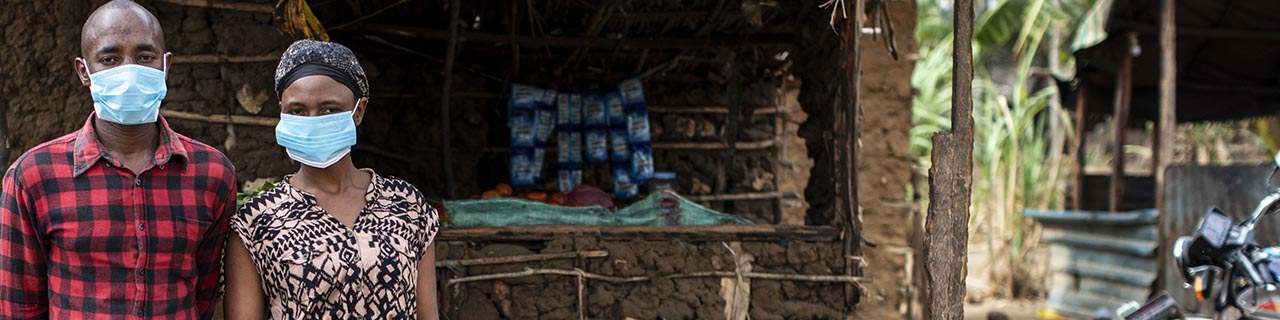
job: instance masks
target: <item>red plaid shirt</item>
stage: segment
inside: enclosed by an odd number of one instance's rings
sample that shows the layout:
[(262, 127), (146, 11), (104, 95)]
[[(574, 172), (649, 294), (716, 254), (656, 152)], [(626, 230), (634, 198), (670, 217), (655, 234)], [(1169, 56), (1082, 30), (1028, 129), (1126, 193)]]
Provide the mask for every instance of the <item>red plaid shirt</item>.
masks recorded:
[(0, 319), (46, 319), (151, 318), (180, 319), (211, 318), (213, 301), (220, 295), (221, 253), (235, 201), (234, 166), (218, 150), (174, 132), (161, 117), (159, 145), (151, 164), (138, 176), (105, 153), (95, 132), (92, 115), (82, 129), (33, 148), (16, 161), (3, 177), (3, 191), (0, 195)]

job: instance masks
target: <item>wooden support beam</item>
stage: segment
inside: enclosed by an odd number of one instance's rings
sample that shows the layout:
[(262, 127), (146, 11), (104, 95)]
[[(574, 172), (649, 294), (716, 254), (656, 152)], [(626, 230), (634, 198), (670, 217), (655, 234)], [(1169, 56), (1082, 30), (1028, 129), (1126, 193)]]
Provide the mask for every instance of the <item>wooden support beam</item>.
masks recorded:
[[(560, 47), (577, 48), (584, 47), (602, 49), (694, 49), (721, 48), (791, 47), (794, 40), (792, 36), (777, 35), (706, 38), (660, 38), (656, 37), (625, 39), (545, 36), (547, 37), (521, 36), (513, 37), (507, 34), (496, 34), (476, 32), (460, 32), (458, 42), (479, 42), (497, 45), (514, 45), (537, 47)], [(443, 40), (449, 39), (449, 32), (445, 30), (373, 24), (365, 24), (355, 28), (365, 32), (373, 32), (419, 38)]]
[(217, 55), (213, 54), (195, 55), (173, 55), (173, 63), (178, 64), (198, 64), (221, 63), (278, 63), (280, 56), (285, 52), (270, 52), (270, 54), (252, 55)]
[[(1165, 177), (1166, 171), (1172, 161), (1174, 140), (1176, 125), (1176, 93), (1177, 83), (1176, 36), (1177, 32), (1175, 11), (1177, 2), (1173, 0), (1164, 0), (1162, 6), (1160, 39), (1161, 67), (1160, 79), (1159, 124), (1155, 144), (1160, 147), (1156, 149), (1156, 168), (1155, 172), (1156, 190), (1157, 226), (1165, 226), (1164, 219), (1168, 219), (1165, 209)], [(1159, 238), (1162, 244), (1171, 243), (1169, 238), (1176, 235), (1161, 231)], [(1160, 261), (1170, 261), (1171, 250), (1160, 250)], [(1165, 276), (1167, 266), (1163, 263), (1157, 263), (1157, 274)]]
[(1121, 67), (1117, 75), (1115, 91), (1113, 123), (1114, 127), (1112, 167), (1109, 198), (1110, 202), (1109, 208), (1110, 212), (1118, 212), (1125, 209), (1122, 207), (1125, 190), (1125, 134), (1128, 128), (1130, 105), (1132, 90), (1132, 66), (1133, 52), (1137, 47), (1137, 35), (1134, 31), (1125, 34), (1129, 45), (1123, 48)]
[(237, 115), (205, 115), (196, 113), (172, 110), (166, 110), (162, 109), (159, 113), (168, 119), (178, 119), (211, 123), (224, 124), (233, 124), (274, 127), (280, 119), (272, 117)]
[(930, 201), (928, 211), (924, 249), (926, 275), (930, 284), (927, 291), (926, 312), (933, 319), (960, 320), (964, 318), (965, 277), (969, 214), (972, 185), (973, 151), (972, 87), (973, 69), (972, 41), (974, 16), (973, 0), (955, 0), (953, 7), (954, 19), (953, 56), (952, 131), (939, 133), (933, 136), (932, 167), (929, 173), (929, 183)]
[(440, 109), (440, 118), (442, 122), (440, 126), (442, 145), (442, 160), (445, 194), (450, 198), (456, 198), (454, 187), (455, 182), (452, 164), (452, 143), (451, 134), (452, 124), (450, 111), (451, 107), (450, 100), (452, 92), (452, 84), (453, 72), (459, 44), (460, 12), (461, 0), (450, 0), (450, 17), (448, 31), (449, 36), (443, 74), (443, 79)]
[(1087, 117), (1087, 93), (1088, 87), (1087, 83), (1082, 78), (1078, 85), (1076, 105), (1075, 126), (1076, 137), (1075, 141), (1074, 152), (1076, 160), (1074, 164), (1074, 183), (1072, 204), (1074, 210), (1083, 210), (1084, 206), (1084, 185), (1086, 154), (1085, 145), (1086, 147), (1087, 127), (1086, 123)]
[(156, 0), (156, 2), (164, 3), (183, 6), (207, 8), (229, 10), (262, 13), (274, 13), (274, 6), (267, 4), (259, 4), (232, 2), (217, 1), (211, 0)]
[(587, 251), (556, 253), (522, 255), (468, 259), (448, 260), (444, 260), (435, 262), (435, 268), (442, 268), (450, 266), (466, 267), (485, 265), (507, 264), (529, 262), (553, 260), (577, 258), (599, 258), (609, 256), (609, 252), (602, 250), (594, 250), (592, 251)]
[(722, 201), (742, 201), (763, 200), (786, 199), (798, 199), (802, 197), (793, 192), (784, 192), (774, 191), (772, 192), (744, 193), (728, 194), (704, 195), (688, 195), (683, 197), (691, 201), (699, 202)]
[(842, 233), (839, 229), (828, 226), (760, 225), (679, 226), (665, 226), (661, 227), (643, 226), (601, 226), (579, 225), (538, 225), (530, 226), (452, 228), (442, 229), (437, 239), (441, 241), (544, 241), (569, 237), (589, 237), (604, 240), (639, 240), (662, 241), (675, 239), (695, 241), (777, 241), (781, 240), (827, 242), (839, 240)]
[[(837, 200), (842, 205), (837, 211), (842, 216), (843, 228), (848, 235), (843, 244), (843, 251), (846, 256), (861, 256), (862, 230), (858, 182), (858, 162), (861, 128), (859, 123), (861, 42), (862, 38), (861, 28), (864, 9), (864, 0), (854, 0), (851, 10), (847, 13), (841, 45), (841, 68), (837, 75), (839, 98), (836, 105), (837, 115), (841, 116), (836, 125), (841, 136), (838, 140), (836, 156), (843, 167), (837, 170), (840, 181)], [(851, 318), (863, 294), (861, 288), (850, 282), (844, 289), (846, 318)], [(846, 262), (845, 274), (852, 276), (862, 276), (862, 266)], [(837, 6), (838, 10), (845, 10), (845, 6)]]

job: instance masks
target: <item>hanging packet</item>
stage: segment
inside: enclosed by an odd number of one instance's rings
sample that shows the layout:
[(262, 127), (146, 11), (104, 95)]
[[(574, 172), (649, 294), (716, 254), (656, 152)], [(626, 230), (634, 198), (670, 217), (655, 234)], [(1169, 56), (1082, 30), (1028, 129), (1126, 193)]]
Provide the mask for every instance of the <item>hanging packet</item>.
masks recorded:
[(534, 165), (534, 150), (526, 148), (512, 148), (511, 153), (510, 171), (511, 177), (511, 185), (515, 187), (524, 187), (533, 186), (535, 182)]
[(555, 90), (539, 89), (535, 101), (535, 115), (536, 119), (535, 126), (535, 143), (539, 146), (546, 146), (550, 141), (557, 127), (556, 110), (557, 95)]
[(631, 178), (630, 174), (626, 168), (614, 167), (612, 173), (614, 184), (615, 197), (619, 199), (628, 199), (638, 194), (638, 184)]
[(590, 127), (585, 131), (586, 155), (586, 162), (591, 163), (603, 163), (609, 160), (610, 156), (610, 150), (609, 141), (604, 127)]
[(652, 151), (648, 145), (638, 145), (632, 144), (631, 165), (630, 172), (634, 182), (638, 184), (644, 184), (653, 177), (654, 169)]
[(610, 145), (612, 162), (626, 164), (630, 156), (628, 138), (627, 132), (625, 126), (618, 125), (620, 126), (613, 126), (609, 129)]

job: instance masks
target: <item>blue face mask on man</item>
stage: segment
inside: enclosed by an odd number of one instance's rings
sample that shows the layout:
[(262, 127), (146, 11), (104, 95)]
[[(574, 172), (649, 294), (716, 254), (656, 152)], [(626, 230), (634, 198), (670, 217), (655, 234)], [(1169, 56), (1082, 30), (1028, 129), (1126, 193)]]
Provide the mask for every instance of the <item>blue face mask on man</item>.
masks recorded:
[[(97, 117), (110, 122), (126, 125), (153, 123), (157, 120), (160, 106), (167, 93), (166, 75), (167, 71), (167, 55), (166, 58), (166, 71), (157, 70), (153, 68), (135, 64), (128, 64), (90, 74), (90, 89)], [(86, 72), (89, 72), (86, 61)]]
[(328, 168), (350, 152), (351, 147), (356, 144), (356, 126), (354, 118), (354, 111), (350, 111), (320, 116), (300, 116), (281, 113), (279, 122), (276, 127), (276, 136), (278, 144), (285, 147), (290, 158), (305, 165), (317, 168)]

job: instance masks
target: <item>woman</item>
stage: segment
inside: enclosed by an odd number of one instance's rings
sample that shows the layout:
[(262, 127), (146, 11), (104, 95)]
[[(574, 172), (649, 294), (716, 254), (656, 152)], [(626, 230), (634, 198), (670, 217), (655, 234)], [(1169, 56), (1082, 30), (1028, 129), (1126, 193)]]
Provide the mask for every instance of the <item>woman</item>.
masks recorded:
[(234, 233), (229, 240), (226, 258), (226, 291), (225, 313), (228, 319), (411, 319), (437, 319), (433, 239), (439, 227), (437, 214), (414, 187), (399, 179), (380, 176), (368, 169), (356, 169), (348, 152), (356, 142), (356, 129), (368, 107), (368, 82), (352, 51), (338, 44), (305, 40), (292, 44), (283, 56), (275, 74), (276, 90), (281, 102), (281, 119), (276, 129), (277, 142), (285, 148), (290, 158), (303, 164), (295, 174), (287, 176), (276, 187), (253, 198), (231, 219)]

